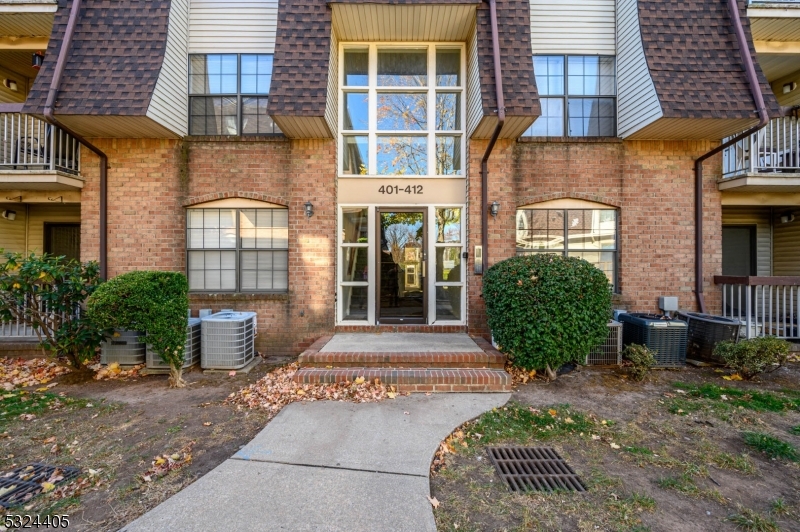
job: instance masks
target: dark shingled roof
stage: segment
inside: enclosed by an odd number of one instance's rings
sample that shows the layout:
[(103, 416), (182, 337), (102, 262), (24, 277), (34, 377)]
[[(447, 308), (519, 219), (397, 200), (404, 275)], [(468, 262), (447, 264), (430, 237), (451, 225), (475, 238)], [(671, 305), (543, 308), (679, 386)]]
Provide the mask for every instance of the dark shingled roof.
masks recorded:
[[(665, 118), (713, 118), (728, 119), (757, 118), (753, 101), (726, 2), (721, 0), (704, 0), (689, 2), (682, 0), (638, 0), (639, 16), (643, 46), (648, 65)], [(773, 117), (779, 115), (778, 104), (761, 69), (756, 67), (767, 109)], [(745, 10), (745, 0), (739, 0), (742, 22), (754, 59), (756, 55)]]
[[(83, 0), (70, 54), (67, 62), (56, 104), (56, 113), (68, 115), (145, 116), (161, 69), (165, 53), (171, 0)], [(69, 16), (70, 1), (61, 3), (56, 14), (44, 64), (36, 78), (24, 108), (25, 113), (42, 114), (60, 46)]]
[(321, 117), (325, 113), (330, 52), (331, 28), (331, 11), (324, 0), (280, 0), (279, 5), (277, 30), (273, 66), (273, 72), (268, 103), (268, 114), (278, 116)]
[[(530, 7), (529, 0), (497, 0), (498, 35), (500, 44), (503, 91), (507, 115), (537, 117), (541, 114), (532, 61), (532, 48), (530, 30)], [(484, 116), (496, 116), (497, 110), (496, 92), (494, 82), (494, 67), (489, 4), (483, 3), (477, 8), (477, 39), (479, 71), (481, 80), (481, 88), (482, 104)]]

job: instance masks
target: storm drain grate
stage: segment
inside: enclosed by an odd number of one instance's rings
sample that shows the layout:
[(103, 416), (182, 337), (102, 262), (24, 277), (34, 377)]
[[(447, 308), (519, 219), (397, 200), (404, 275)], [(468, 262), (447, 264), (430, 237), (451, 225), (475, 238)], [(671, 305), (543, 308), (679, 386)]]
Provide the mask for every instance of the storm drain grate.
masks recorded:
[(9, 508), (25, 503), (43, 490), (41, 483), (49, 481), (55, 484), (73, 479), (79, 474), (80, 470), (74, 467), (58, 466), (37, 463), (34, 463), (19, 467), (10, 472), (0, 474), (0, 507)]
[(586, 488), (576, 473), (560, 456), (553, 448), (533, 447), (488, 447), (489, 457), (499, 474), (512, 491), (548, 491), (559, 490), (585, 492)]

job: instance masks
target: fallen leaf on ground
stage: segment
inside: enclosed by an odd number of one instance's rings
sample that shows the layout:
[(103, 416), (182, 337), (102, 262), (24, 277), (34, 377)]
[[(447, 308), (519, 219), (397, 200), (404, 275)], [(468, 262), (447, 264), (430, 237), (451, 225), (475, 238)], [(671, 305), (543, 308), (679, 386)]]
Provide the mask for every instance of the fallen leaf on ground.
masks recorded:
[(428, 500), (435, 510), (436, 509), (439, 507), (440, 503), (437, 499), (436, 497), (432, 497), (428, 496)]
[(210, 426), (213, 424), (210, 422), (205, 422), (204, 421), (203, 426)]
[(359, 385), (359, 384), (363, 384), (365, 382), (365, 378), (362, 376), (360, 377), (359, 377), (354, 380), (354, 384)]
[(397, 395), (397, 393), (395, 392), (387, 392), (387, 397), (391, 399), (395, 399)]
[(160, 477), (167, 474), (170, 471), (178, 469), (190, 463), (192, 459), (191, 450), (196, 441), (191, 441), (178, 451), (169, 455), (165, 454), (155, 457), (149, 470), (142, 474), (142, 480), (149, 483), (153, 477)]
[[(36, 358), (28, 360), (18, 358), (2, 357), (0, 361), (0, 388), (9, 391), (22, 387), (34, 386), (47, 383), (56, 377), (71, 372), (69, 368), (60, 365), (55, 361), (44, 358)], [(36, 391), (44, 391), (56, 383), (40, 388)]]
[(235, 376), (236, 376), (236, 371), (234, 370), (231, 371), (227, 374), (232, 377)]
[(140, 370), (144, 368), (144, 364), (137, 365), (124, 369), (116, 362), (104, 367), (100, 363), (89, 366), (89, 368), (96, 372), (94, 376), (94, 380), (125, 380), (137, 378), (140, 376)]
[(557, 413), (557, 411), (553, 409), (549, 409), (548, 412), (552, 417), (556, 417)]
[(610, 442), (610, 447), (613, 449), (619, 449), (620, 447), (621, 446), (617, 444), (612, 442), (611, 444)]
[(244, 408), (258, 408), (266, 410), (270, 419), (279, 413), (281, 409), (292, 402), (303, 401), (318, 401), (322, 400), (345, 401), (357, 403), (376, 402), (386, 399), (389, 393), (397, 394), (396, 390), (383, 384), (376, 384), (361, 377), (361, 381), (329, 383), (306, 384), (294, 382), (293, 378), (298, 369), (297, 362), (274, 369), (254, 383), (229, 395), (225, 402)]
[(41, 482), (42, 490), (45, 493), (49, 492), (55, 489), (55, 484), (54, 484), (50, 482)]

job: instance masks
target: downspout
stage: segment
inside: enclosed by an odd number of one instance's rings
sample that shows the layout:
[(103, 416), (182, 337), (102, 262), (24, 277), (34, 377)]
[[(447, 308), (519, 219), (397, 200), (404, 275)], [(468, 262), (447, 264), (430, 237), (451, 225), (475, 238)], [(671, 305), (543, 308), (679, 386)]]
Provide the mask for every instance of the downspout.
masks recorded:
[(488, 246), (489, 242), (488, 235), (488, 161), (504, 124), (505, 118), (505, 109), (502, 82), (502, 76), (496, 7), (496, 0), (487, 0), (489, 4), (494, 68), (494, 80), (496, 92), (497, 110), (498, 121), (481, 161), (482, 198), (481, 203), (482, 212), (481, 216), (482, 230), (481, 238), (482, 252), (482, 274), (488, 267)]
[(107, 280), (107, 179), (108, 159), (105, 153), (88, 141), (84, 137), (58, 121), (55, 116), (53, 108), (59, 89), (65, 65), (68, 57), (75, 28), (81, 5), (81, 0), (73, 0), (67, 25), (58, 55), (43, 113), (45, 120), (54, 126), (62, 129), (77, 140), (100, 158), (100, 169), (99, 244), (100, 277)]
[(715, 148), (698, 158), (695, 162), (695, 290), (699, 312), (707, 313), (703, 291), (703, 210), (702, 206), (703, 172), (703, 162), (728, 147), (749, 136), (767, 125), (769, 118), (753, 62), (748, 43), (740, 18), (738, 0), (728, 0), (729, 13), (735, 32), (743, 64), (745, 69), (751, 92), (760, 119), (758, 124)]

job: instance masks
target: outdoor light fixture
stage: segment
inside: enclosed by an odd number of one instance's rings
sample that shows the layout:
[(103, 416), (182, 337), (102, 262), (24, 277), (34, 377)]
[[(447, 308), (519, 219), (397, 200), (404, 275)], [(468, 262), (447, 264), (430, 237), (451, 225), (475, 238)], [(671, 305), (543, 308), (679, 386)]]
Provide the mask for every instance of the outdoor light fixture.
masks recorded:
[(44, 58), (44, 54), (40, 51), (38, 51), (32, 54), (32, 61), (31, 65), (33, 69), (39, 70), (43, 64)]
[(490, 214), (494, 217), (496, 217), (499, 212), (500, 208), (500, 204), (496, 201), (492, 201), (494, 202), (490, 205)]
[(787, 94), (793, 91), (797, 88), (797, 83), (795, 82), (791, 82), (783, 85), (782, 90), (783, 90), (783, 94)]
[(10, 90), (16, 92), (18, 91), (18, 85), (16, 81), (11, 79), (7, 78), (3, 80), (3, 86), (4, 86)]
[(794, 214), (791, 213), (783, 215), (780, 218), (781, 223), (785, 224), (788, 223), (792, 222), (796, 219), (795, 218)]
[(306, 215), (309, 219), (314, 214), (313, 205), (310, 201), (308, 201), (304, 204), (305, 212)]
[(10, 221), (14, 221), (16, 217), (16, 211), (10, 210), (4, 210), (2, 213), (2, 217)]

